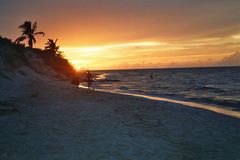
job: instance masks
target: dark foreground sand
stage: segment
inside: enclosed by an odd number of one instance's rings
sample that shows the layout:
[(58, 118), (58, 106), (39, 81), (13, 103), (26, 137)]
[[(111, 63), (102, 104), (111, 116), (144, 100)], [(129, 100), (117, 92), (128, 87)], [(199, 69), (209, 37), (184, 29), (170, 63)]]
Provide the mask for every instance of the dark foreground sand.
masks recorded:
[(74, 87), (65, 82), (58, 82), (54, 83), (46, 81), (39, 81), (35, 80), (19, 85), (1, 84), (0, 89), (0, 160), (7, 160), (96, 160), (143, 160), (233, 160), (240, 160), (240, 119), (227, 116), (204, 110), (158, 101), (154, 101), (141, 98), (115, 94), (98, 92), (92, 92)]

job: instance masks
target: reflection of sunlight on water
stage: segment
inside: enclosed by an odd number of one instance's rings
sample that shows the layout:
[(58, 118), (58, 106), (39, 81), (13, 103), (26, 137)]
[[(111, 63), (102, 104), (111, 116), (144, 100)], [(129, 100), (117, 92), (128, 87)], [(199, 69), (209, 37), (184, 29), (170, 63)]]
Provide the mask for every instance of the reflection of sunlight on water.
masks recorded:
[[(100, 82), (102, 80), (106, 79), (108, 74), (104, 73), (102, 74), (97, 74), (96, 77), (95, 77), (93, 82), (91, 88), (95, 88), (96, 86), (95, 87), (96, 83), (98, 86), (105, 87), (109, 87), (113, 85), (109, 84), (99, 84), (98, 81)], [(88, 88), (87, 85), (87, 83), (85, 82), (80, 82), (79, 87), (82, 88)]]
[(120, 94), (133, 96), (137, 97), (141, 97), (153, 100), (162, 101), (178, 104), (179, 104), (196, 108), (199, 108), (211, 111), (222, 114), (238, 118), (240, 118), (240, 112), (236, 111), (231, 111), (233, 110), (218, 107), (214, 106), (208, 105), (192, 102), (177, 100), (170, 99), (166, 98), (157, 97), (153, 96), (144, 95), (129, 93), (123, 93), (102, 90), (99, 90), (99, 91), (115, 93)]
[(98, 76), (94, 79), (98, 80), (101, 80), (106, 79), (106, 78), (108, 74), (104, 73), (102, 74), (96, 75)]
[(110, 84), (101, 84), (98, 86), (103, 87), (108, 87), (113, 85)]
[[(107, 92), (117, 94), (128, 95), (138, 97), (146, 98), (152, 100), (168, 102), (178, 104), (195, 108), (198, 108), (211, 111), (222, 114), (230, 116), (237, 118), (240, 118), (240, 112), (236, 111), (231, 111), (233, 110), (218, 107), (214, 106), (208, 105), (192, 102), (177, 100), (166, 98), (159, 97), (153, 96), (144, 95), (131, 93), (127, 93), (119, 91), (112, 91), (100, 89), (96, 89), (96, 91), (105, 92)], [(79, 85), (80, 88), (84, 88), (86, 89), (87, 87)]]
[(78, 87), (86, 89), (88, 89), (88, 87), (83, 85), (82, 82)]

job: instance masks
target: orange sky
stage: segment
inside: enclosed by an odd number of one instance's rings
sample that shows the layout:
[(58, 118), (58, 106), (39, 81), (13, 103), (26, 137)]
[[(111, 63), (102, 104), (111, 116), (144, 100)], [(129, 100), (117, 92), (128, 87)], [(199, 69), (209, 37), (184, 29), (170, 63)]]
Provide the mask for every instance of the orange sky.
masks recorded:
[(240, 1), (235, 0), (229, 1), (221, 0), (208, 2), (207, 0), (200, 1), (196, 0), (188, 1), (190, 0), (141, 0), (135, 1), (123, 0), (119, 1), (111, 0), (65, 0), (59, 1), (55, 0), (49, 1), (22, 0), (21, 2), (16, 0), (2, 0), (0, 8), (0, 18), (1, 22), (0, 35), (14, 39), (21, 33), (17, 27), (25, 20), (37, 21), (39, 26), (38, 30), (47, 33), (43, 39), (40, 35), (37, 39), (38, 43), (34, 46), (43, 48), (48, 38), (59, 39), (59, 44), (65, 55), (77, 68), (100, 69), (112, 69), (174, 67), (209, 66), (216, 66), (221, 59), (234, 53), (239, 50), (240, 42)]

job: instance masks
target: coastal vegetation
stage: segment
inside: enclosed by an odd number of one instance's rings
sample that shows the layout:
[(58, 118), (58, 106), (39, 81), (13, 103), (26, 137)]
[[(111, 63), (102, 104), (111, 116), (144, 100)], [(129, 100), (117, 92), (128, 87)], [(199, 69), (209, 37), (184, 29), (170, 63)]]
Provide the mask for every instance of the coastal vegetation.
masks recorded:
[(37, 32), (37, 22), (32, 23), (31, 21), (25, 21), (21, 26), (20, 24), (19, 28), (22, 29), (22, 35), (14, 41), (17, 43), (20, 43), (26, 39), (28, 40), (28, 44), (30, 48), (32, 48), (34, 43), (36, 43), (36, 39), (35, 36), (40, 34), (44, 36), (45, 33), (43, 32)]
[[(48, 39), (45, 49), (33, 48), (33, 44), (37, 43), (35, 36), (40, 34), (41, 35), (45, 35), (44, 32), (37, 32), (37, 22), (32, 23), (31, 21), (26, 21), (18, 27), (22, 29), (22, 35), (13, 42), (11, 39), (0, 37), (0, 72), (0, 76), (5, 78), (9, 78), (3, 73), (6, 71), (13, 71), (21, 66), (26, 66), (36, 71), (40, 71), (42, 66), (35, 67), (37, 66), (30, 60), (34, 58), (41, 61), (47, 66), (50, 67), (57, 73), (65, 76), (69, 78), (75, 74), (75, 70), (68, 60), (63, 57), (63, 52), (59, 51), (59, 46), (56, 44), (58, 40)], [(25, 40), (27, 40), (28, 47), (27, 48), (23, 42)]]

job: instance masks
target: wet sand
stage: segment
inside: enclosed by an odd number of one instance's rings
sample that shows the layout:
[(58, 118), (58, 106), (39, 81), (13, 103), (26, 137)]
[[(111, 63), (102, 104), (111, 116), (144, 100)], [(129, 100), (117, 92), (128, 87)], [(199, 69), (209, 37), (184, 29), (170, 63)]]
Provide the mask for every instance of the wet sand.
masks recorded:
[(150, 100), (145, 98), (94, 91), (89, 91), (72, 86), (64, 81), (44, 81), (33, 80), (27, 81), (22, 84), (2, 82), (0, 96), (0, 126), (1, 130), (0, 135), (0, 159), (19, 160), (31, 159), (36, 160), (68, 159), (68, 160), (91, 159), (117, 159), (121, 160), (136, 159), (156, 160), (157, 159), (170, 160), (174, 159), (187, 160), (199, 159), (206, 160), (219, 160), (223, 159), (234, 160), (240, 159), (240, 119), (196, 108), (187, 107), (182, 105), (168, 102)]

